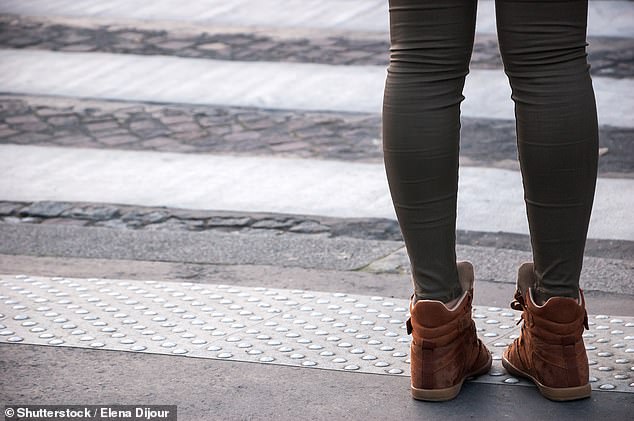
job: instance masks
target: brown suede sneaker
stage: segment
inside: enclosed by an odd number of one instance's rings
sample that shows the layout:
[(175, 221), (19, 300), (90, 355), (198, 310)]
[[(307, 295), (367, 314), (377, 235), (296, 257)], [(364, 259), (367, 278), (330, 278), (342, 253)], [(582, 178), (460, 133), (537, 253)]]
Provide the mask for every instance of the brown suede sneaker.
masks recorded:
[(586, 398), (591, 395), (591, 387), (589, 383), (589, 367), (582, 335), (584, 328), (588, 329), (588, 323), (583, 294), (580, 289), (579, 300), (562, 297), (552, 297), (542, 306), (535, 305), (532, 288), (536, 281), (532, 263), (525, 263), (519, 269), (517, 290), (514, 302), (510, 305), (513, 309), (523, 311), (522, 316), (523, 321), (520, 336), (505, 350), (502, 361), (503, 365), (511, 374), (532, 380), (537, 386), (541, 394), (550, 400), (565, 401)]
[(491, 366), (492, 358), (490, 353), (481, 341), (477, 338), (475, 325), (471, 316), (474, 274), (472, 265), (468, 262), (459, 262), (457, 266), (461, 285), (464, 292), (457, 303), (450, 309), (441, 301), (427, 300), (420, 300), (410, 306), (411, 317), (407, 322), (408, 333), (412, 333), (411, 354), (411, 390), (413, 398), (420, 400), (435, 401), (444, 401), (452, 399), (457, 396), (465, 380), (488, 372)]

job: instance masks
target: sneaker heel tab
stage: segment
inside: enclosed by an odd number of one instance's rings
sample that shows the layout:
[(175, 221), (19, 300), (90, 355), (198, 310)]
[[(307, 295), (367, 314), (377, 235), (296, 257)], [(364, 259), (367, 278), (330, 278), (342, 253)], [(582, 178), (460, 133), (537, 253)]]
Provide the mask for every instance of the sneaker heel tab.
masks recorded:
[(475, 279), (474, 268), (471, 262), (467, 261), (460, 261), (462, 262), (457, 262), (456, 266), (457, 268), (459, 281), (463, 292), (472, 291)]

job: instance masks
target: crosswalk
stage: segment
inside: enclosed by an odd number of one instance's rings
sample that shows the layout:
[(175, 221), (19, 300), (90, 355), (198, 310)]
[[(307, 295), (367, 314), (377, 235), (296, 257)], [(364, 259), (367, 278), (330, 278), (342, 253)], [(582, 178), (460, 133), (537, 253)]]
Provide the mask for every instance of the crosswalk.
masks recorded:
[[(336, 64), (338, 60), (275, 58), (274, 43), (291, 38), (298, 45), (316, 40), (354, 58), (354, 44), (337, 44), (337, 39), (387, 41), (387, 6), (385, 0), (209, 0), (144, 2), (137, 0), (76, 1), (66, 0), (0, 1), (0, 13), (44, 22), (78, 42), (71, 49), (36, 40), (12, 40), (9, 46), (0, 33), (0, 145), (0, 204), (43, 202), (85, 202), (245, 214), (258, 212), (336, 218), (395, 219), (379, 151), (380, 139), (364, 134), (378, 132), (375, 122), (380, 116), (385, 66), (376, 64)], [(218, 335), (211, 345), (165, 322), (158, 339), (150, 343), (143, 324), (123, 342), (98, 339), (104, 333), (87, 324), (83, 332), (64, 340), (66, 317), (61, 306), (32, 315), (22, 312), (21, 295), (31, 298), (31, 289), (59, 288), (96, 295), (80, 305), (114, 308), (111, 324), (116, 324), (118, 307), (134, 309), (148, 326), (157, 321), (147, 316), (166, 301), (147, 301), (148, 308), (136, 308), (128, 296), (140, 288), (119, 280), (103, 281), (1, 275), (0, 292), (6, 306), (0, 312), (0, 341), (61, 345), (159, 353), (200, 355), (204, 358), (232, 358), (245, 350), (259, 351), (237, 360), (267, 362), (252, 340), (270, 331), (242, 335), (252, 312), (266, 312), (253, 303), (263, 299), (276, 309), (275, 295), (294, 294), (297, 302), (283, 303), (271, 318), (281, 319), (278, 332), (284, 332), (283, 319), (324, 318), (344, 316), (349, 327), (339, 321), (316, 328), (347, 334), (347, 341), (333, 340), (319, 356), (279, 349), (295, 347), (270, 340), (288, 364), (391, 374), (405, 374), (407, 337), (398, 329), (404, 314), (374, 318), (388, 307), (381, 297), (334, 295), (246, 288), (216, 287), (237, 302), (226, 303), (228, 336)], [(617, 77), (593, 76), (602, 133), (610, 133), (610, 147), (601, 149), (607, 163), (600, 176), (589, 236), (605, 253), (595, 259), (599, 268), (609, 262), (611, 273), (620, 273), (617, 289), (606, 279), (601, 291), (622, 290), (629, 273), (633, 272), (632, 257), (608, 259), (610, 247), (617, 244), (628, 252), (634, 239), (634, 169), (627, 159), (610, 161), (610, 153), (630, 154), (634, 125), (634, 79), (628, 61), (614, 53), (610, 60), (623, 64)], [(486, 159), (465, 158), (460, 173), (458, 230), (494, 236), (528, 235), (520, 173), (507, 153)], [(466, 133), (464, 137), (483, 137), (476, 146), (499, 141), (506, 151), (515, 140), (509, 132), (514, 116), (508, 83), (501, 67), (492, 60), (470, 71), (461, 115), (478, 134)], [(634, 3), (623, 1), (590, 1), (589, 37), (604, 43), (617, 42), (627, 47), (624, 56), (634, 51)], [(260, 42), (266, 59), (211, 58), (187, 53), (191, 40), (202, 34), (277, 34)], [(123, 38), (101, 43), (81, 30), (100, 26), (104, 38), (124, 27), (129, 40), (147, 39), (153, 30), (166, 48), (135, 53), (120, 53), (126, 46)], [(197, 286), (146, 282), (167, 300), (180, 296), (186, 307), (190, 293), (205, 301)], [(618, 348), (612, 352), (634, 352), (630, 343), (633, 321), (596, 315), (595, 324), (618, 324)], [(495, 29), (493, 0), (479, 1), (478, 36), (490, 41)], [(332, 145), (354, 143), (359, 136), (376, 152), (353, 159)], [(385, 349), (396, 346), (379, 367), (367, 354), (368, 344), (385, 334)], [(498, 352), (514, 334), (511, 324), (502, 333), (480, 321)], [(596, 388), (632, 392), (634, 383), (596, 377)], [(513, 313), (482, 307), (482, 319), (512, 321)], [(404, 258), (402, 247), (393, 256), (394, 242), (383, 248), (372, 244), (374, 256)], [(53, 326), (45, 337), (32, 335), (33, 320)], [(518, 383), (496, 367), (490, 377), (512, 384)], [(364, 317), (394, 326), (369, 331)], [(319, 349), (319, 339), (308, 332), (301, 343)], [(221, 52), (227, 44), (207, 41), (204, 47)], [(265, 154), (253, 145), (259, 141), (273, 145)], [(350, 315), (338, 307), (353, 303), (360, 305)], [(364, 266), (337, 248), (331, 253)], [(212, 115), (236, 114), (237, 119), (212, 119)], [(195, 305), (192, 320), (207, 317)], [(398, 313), (405, 313), (406, 300), (397, 301)], [(328, 303), (323, 315), (309, 312)], [(46, 291), (45, 300), (55, 300), (55, 292)], [(148, 32), (142, 35), (133, 33), (137, 25)], [(377, 306), (370, 317), (362, 309)], [(186, 28), (186, 41), (175, 27)], [(59, 223), (57, 213), (47, 222)], [(223, 148), (208, 147), (224, 141)], [(5, 223), (20, 219), (13, 214)], [(205, 143), (202, 153), (195, 145)], [(359, 351), (350, 357), (348, 348)]]
[[(139, 0), (109, 0), (96, 3), (89, 0), (76, 1), (70, 0), (25, 0), (0, 3), (0, 13), (45, 17), (49, 16), (87, 19), (98, 19), (115, 22), (135, 20), (165, 22), (182, 22), (218, 26), (236, 26), (256, 28), (296, 28), (326, 30), (341, 30), (349, 32), (388, 32), (388, 3), (383, 0), (236, 0), (229, 2), (218, 0), (197, 0), (182, 4), (169, 0), (154, 1), (150, 3)], [(589, 1), (589, 32), (595, 36), (634, 36), (634, 31), (631, 24), (631, 5), (621, 0)], [(479, 0), (477, 30), (480, 33), (495, 33), (494, 0)]]
[[(359, 112), (379, 115), (385, 72), (384, 66), (353, 65), (197, 59), (159, 55), (116, 54), (104, 52), (66, 52), (26, 49), (0, 49), (0, 91), (22, 95), (177, 104), (193, 104), (290, 110), (314, 110), (332, 112)], [(355, 215), (394, 218), (381, 165), (346, 165), (310, 159), (298, 164), (288, 161), (281, 165), (272, 157), (259, 157), (258, 171), (252, 171), (246, 160), (226, 171), (215, 156), (205, 155), (198, 157), (197, 168), (207, 167), (204, 190), (184, 189), (187, 193), (158, 195), (169, 198), (164, 203), (149, 194), (130, 193), (129, 178), (138, 191), (145, 191), (144, 174), (149, 173), (141, 166), (130, 166), (126, 169), (95, 165), (88, 173), (84, 165), (76, 166), (73, 162), (93, 162), (95, 151), (75, 150), (68, 152), (22, 146), (6, 147), (3, 152), (12, 163), (1, 168), (0, 194), (4, 200), (52, 200), (56, 194), (61, 199), (83, 200), (79, 192), (90, 192), (84, 200), (109, 197), (114, 201), (144, 205), (282, 212), (350, 217)], [(465, 167), (462, 172), (459, 229), (492, 232), (527, 233), (518, 173), (499, 170)], [(513, 108), (505, 75), (498, 69), (473, 69), (467, 80), (462, 114), (464, 118), (479, 119), (490, 126), (513, 119)], [(630, 179), (611, 179), (599, 180), (598, 199), (590, 230), (592, 238), (634, 240), (628, 209), (632, 208), (634, 184)], [(634, 90), (633, 78), (594, 77), (601, 126), (628, 130), (634, 127), (634, 96), (622, 94)], [(57, 12), (98, 17), (126, 13), (134, 18), (157, 18), (169, 7), (168, 1), (132, 10), (134, 3), (114, 2), (94, 7), (81, 7), (81, 3), (53, 2)], [(303, 4), (308, 12), (339, 19), (347, 31), (356, 29), (349, 21), (375, 22), (376, 16), (366, 16), (367, 8), (351, 1), (341, 3), (350, 10), (349, 15), (328, 13), (332, 8)], [(599, 2), (595, 14), (600, 20), (618, 10), (625, 16), (631, 12), (631, 4)], [(4, 3), (4, 11), (44, 12), (48, 9), (37, 2)], [(198, 16), (203, 3), (194, 2), (180, 9), (181, 18)], [(86, 173), (71, 179), (82, 182), (82, 187), (64, 182), (61, 167)], [(162, 159), (144, 150), (126, 155), (132, 160), (150, 162)], [(292, 183), (282, 184), (284, 170), (302, 166)], [(38, 162), (36, 172), (50, 174), (45, 183), (34, 183), (32, 162)], [(242, 2), (239, 9), (247, 16), (261, 16), (249, 8), (250, 2)], [(208, 6), (209, 16), (223, 15), (224, 6), (215, 9), (212, 1)], [(169, 157), (172, 162), (189, 162), (193, 157), (175, 154)], [(191, 182), (168, 172), (169, 166), (164, 166), (164, 177)], [(289, 15), (300, 16), (293, 8), (303, 2), (294, 2), (287, 11)], [(183, 190), (181, 185), (160, 181), (160, 185)], [(246, 20), (233, 23), (243, 28), (254, 23)], [(228, 193), (226, 187), (228, 182), (241, 187)], [(96, 177), (109, 182), (107, 186), (95, 182)], [(121, 194), (108, 196), (107, 191), (117, 191)], [(629, 38), (627, 31), (622, 31), (621, 38)], [(504, 215), (492, 220), (489, 214)], [(324, 173), (333, 183), (325, 183)], [(38, 187), (46, 191), (46, 195), (37, 192)], [(195, 197), (206, 196), (204, 203)], [(50, 189), (54, 179), (57, 187)]]

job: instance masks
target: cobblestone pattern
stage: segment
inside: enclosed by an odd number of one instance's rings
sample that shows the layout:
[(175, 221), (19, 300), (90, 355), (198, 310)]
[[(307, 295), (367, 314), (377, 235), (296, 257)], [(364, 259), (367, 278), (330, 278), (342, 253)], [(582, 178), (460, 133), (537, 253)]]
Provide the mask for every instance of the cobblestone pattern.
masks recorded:
[(272, 154), (306, 158), (313, 157), (359, 161), (380, 159), (381, 153), (379, 135), (380, 117), (376, 115), (342, 114), (320, 112), (278, 111), (243, 108), (201, 106), (197, 107), (136, 105), (122, 104), (120, 108), (106, 110), (80, 104), (64, 107), (30, 105), (25, 99), (0, 97), (0, 143), (142, 150), (173, 152), (249, 154), (253, 155)]
[[(302, 39), (282, 39), (248, 33), (234, 34), (214, 34), (204, 33), (187, 35), (171, 33), (163, 30), (144, 30), (132, 28), (123, 29), (106, 26), (87, 28), (44, 22), (28, 18), (0, 14), (0, 48), (29, 48), (73, 52), (89, 52), (93, 51), (130, 54), (161, 55), (228, 60), (305, 62), (341, 65), (387, 65), (389, 46), (387, 41), (368, 40), (337, 37)], [(593, 38), (590, 42), (590, 56), (593, 74), (618, 78), (634, 77), (634, 40), (603, 38)], [(501, 68), (501, 61), (495, 36), (479, 35), (474, 46), (472, 61), (473, 68)]]
[[(77, 203), (49, 201), (29, 202), (0, 201), (0, 223), (17, 224), (69, 225), (83, 227), (99, 227), (116, 229), (187, 231), (206, 231), (237, 232), (255, 235), (269, 233), (277, 234), (288, 233), (311, 234), (329, 238), (344, 237), (371, 240), (403, 241), (398, 224), (395, 220), (379, 218), (341, 218), (249, 212), (251, 213), (205, 210), (189, 210), (160, 207), (146, 207), (97, 203)], [(528, 236), (519, 234), (476, 232), (458, 230), (457, 235), (457, 243), (461, 245), (528, 251), (532, 251)], [(631, 260), (634, 255), (634, 241), (621, 241), (588, 239), (585, 252), (586, 256), (626, 260)]]
[(253, 233), (268, 231), (286, 232), (308, 234), (319, 234), (331, 237), (343, 236), (357, 238), (381, 240), (400, 240), (401, 236), (397, 221), (376, 218), (358, 219), (342, 219), (323, 217), (311, 217), (275, 214), (203, 211), (85, 203), (75, 203), (44, 201), (38, 202), (18, 202), (0, 201), (0, 221), (5, 223), (56, 224), (113, 228), (118, 229), (201, 231), (211, 230)]
[[(144, 104), (117, 103), (74, 100), (62, 105), (39, 105), (24, 97), (0, 96), (0, 144), (11, 144), (133, 150), (190, 153), (219, 153), (255, 155), (272, 155), (305, 158), (331, 159), (360, 162), (382, 162), (380, 115), (327, 112), (286, 111), (206, 106), (160, 106)], [(471, 165), (517, 168), (514, 123), (510, 121), (463, 119), (461, 155)], [(600, 163), (600, 174), (617, 173), (620, 177), (634, 175), (634, 130), (603, 127), (601, 131), (602, 155)]]

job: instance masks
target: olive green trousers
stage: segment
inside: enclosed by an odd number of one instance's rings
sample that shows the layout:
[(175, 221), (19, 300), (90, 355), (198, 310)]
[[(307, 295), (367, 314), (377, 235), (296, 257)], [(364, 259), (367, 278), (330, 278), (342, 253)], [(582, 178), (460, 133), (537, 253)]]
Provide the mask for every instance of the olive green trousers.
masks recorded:
[[(496, 0), (496, 12), (499, 46), (515, 105), (517, 143), (537, 281), (537, 290), (543, 297), (564, 296), (577, 297), (584, 250), (596, 183), (598, 151), (598, 132), (595, 100), (586, 53), (587, 0)], [(383, 106), (383, 142), (385, 165), (393, 202), (410, 259), (417, 298), (447, 301), (460, 295), (456, 265), (456, 215), (460, 126), (460, 103), (464, 99), (462, 92), (473, 47), (477, 0), (389, 0), (391, 49)], [(497, 218), (495, 209), (491, 209), (491, 219)]]

